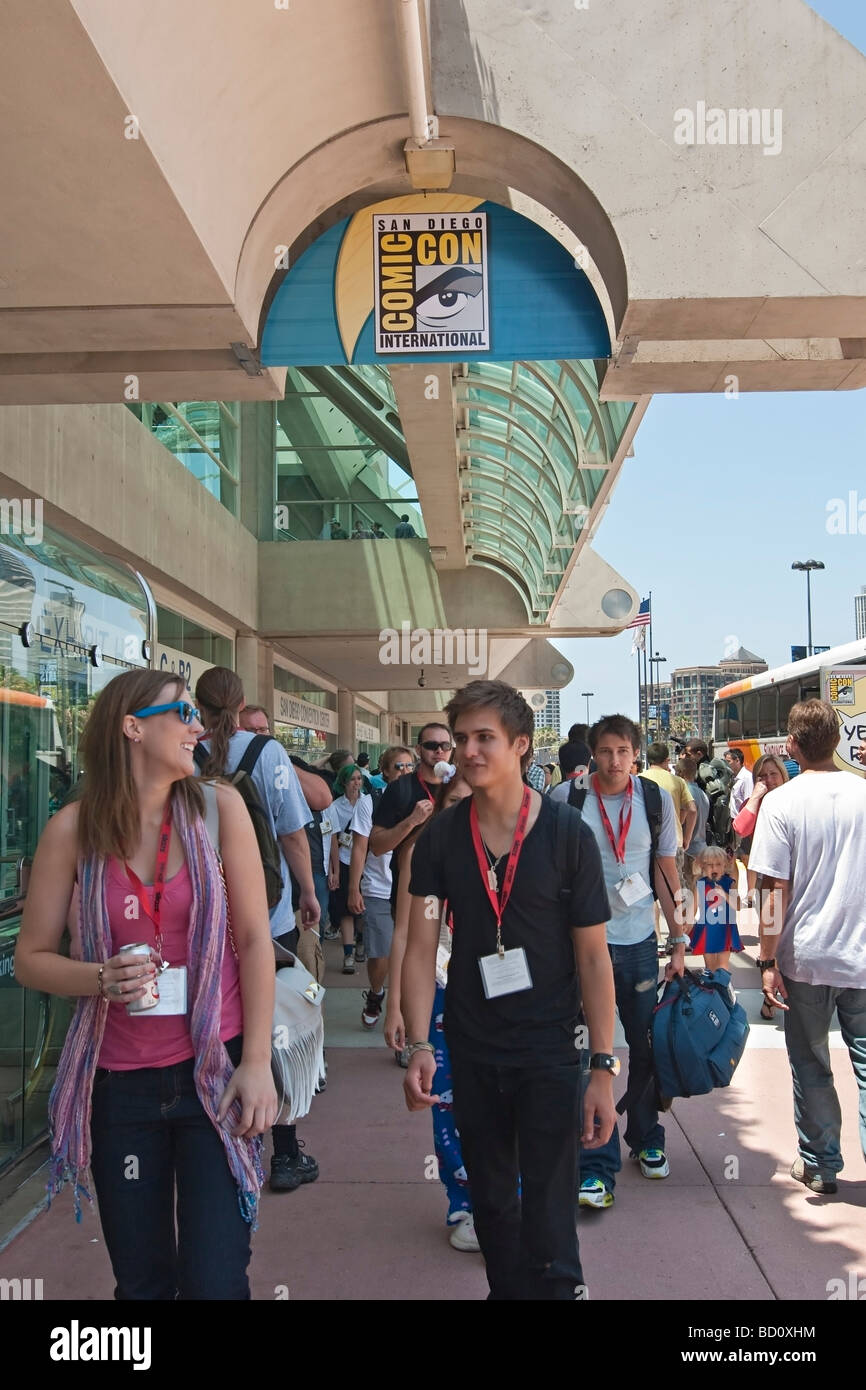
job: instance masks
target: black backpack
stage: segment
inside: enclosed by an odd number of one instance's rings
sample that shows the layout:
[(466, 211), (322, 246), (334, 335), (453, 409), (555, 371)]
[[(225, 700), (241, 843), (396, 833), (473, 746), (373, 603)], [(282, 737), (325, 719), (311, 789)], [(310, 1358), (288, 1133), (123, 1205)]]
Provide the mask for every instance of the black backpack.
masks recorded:
[[(662, 806), (661, 789), (653, 779), (641, 778), (644, 797), (644, 806), (649, 827), (651, 840), (649, 866), (647, 881), (653, 891), (654, 897), (658, 897), (655, 888), (655, 876), (656, 856), (661, 833), (662, 817)], [(589, 789), (584, 786), (578, 786), (574, 779), (569, 789), (567, 804), (581, 811)]]
[[(283, 883), (281, 870), (282, 854), (280, 846), (272, 831), (270, 819), (262, 803), (260, 795), (251, 774), (265, 745), (271, 740), (271, 735), (254, 735), (235, 771), (227, 779), (239, 792), (245, 803), (253, 825), (264, 872), (268, 906), (271, 910), (281, 901), (283, 890)], [(201, 771), (209, 757), (208, 750), (199, 743), (194, 750), (194, 760)]]

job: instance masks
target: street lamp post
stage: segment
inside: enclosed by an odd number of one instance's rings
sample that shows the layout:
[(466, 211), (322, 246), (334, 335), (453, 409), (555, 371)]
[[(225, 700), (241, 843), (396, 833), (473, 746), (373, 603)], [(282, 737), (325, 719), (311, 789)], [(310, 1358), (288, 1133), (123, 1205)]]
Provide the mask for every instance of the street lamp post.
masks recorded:
[(808, 634), (807, 649), (810, 658), (813, 654), (812, 629), (811, 602), (811, 570), (824, 570), (825, 563), (811, 559), (804, 562), (792, 562), (791, 569), (806, 572), (807, 586), (807, 630)]
[(590, 723), (590, 713), (589, 702), (590, 698), (594, 696), (594, 692), (581, 692), (582, 696), (586, 699), (586, 721), (588, 726)]
[(658, 693), (657, 699), (654, 694), (653, 703), (657, 707), (656, 723), (656, 729), (657, 733), (661, 729), (660, 700), (660, 672), (654, 669), (662, 664), (666, 664), (667, 659), (660, 656), (657, 651), (655, 655), (650, 657), (651, 673), (651, 690), (653, 694), (657, 689)]

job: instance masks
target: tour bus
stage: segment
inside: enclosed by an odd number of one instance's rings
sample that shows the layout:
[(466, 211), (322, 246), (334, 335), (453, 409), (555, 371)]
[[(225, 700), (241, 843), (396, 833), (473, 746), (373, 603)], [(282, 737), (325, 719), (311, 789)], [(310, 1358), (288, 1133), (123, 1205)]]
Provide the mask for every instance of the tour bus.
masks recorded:
[(741, 748), (748, 769), (761, 754), (771, 753), (785, 757), (788, 715), (794, 703), (811, 698), (821, 698), (830, 702), (836, 711), (840, 727), (840, 736), (835, 758), (838, 766), (865, 775), (866, 771), (856, 758), (858, 746), (866, 739), (866, 640), (858, 640), (735, 682), (719, 689), (714, 700), (714, 755), (721, 757), (728, 748)]

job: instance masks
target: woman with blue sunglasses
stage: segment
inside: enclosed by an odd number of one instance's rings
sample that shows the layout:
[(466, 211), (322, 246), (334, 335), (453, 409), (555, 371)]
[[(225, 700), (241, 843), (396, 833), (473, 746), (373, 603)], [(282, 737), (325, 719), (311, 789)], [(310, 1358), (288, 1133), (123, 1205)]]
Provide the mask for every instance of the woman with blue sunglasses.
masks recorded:
[[(96, 699), (80, 746), (86, 774), (78, 801), (58, 811), (45, 828), (35, 857), (15, 960), (16, 977), (24, 986), (79, 999), (61, 1056), (50, 1104), (52, 1192), (72, 1181), (77, 1215), (90, 1168), (119, 1300), (247, 1299), (250, 1241), (262, 1178), (260, 1137), (276, 1118), (277, 1102), (270, 1066), (274, 976), (264, 876), (251, 821), (240, 795), (228, 785), (203, 789), (194, 776), (193, 752), (203, 728), (179, 678), (153, 671), (129, 671), (113, 680)], [(205, 796), (217, 798), (222, 869), (204, 821)], [(70, 960), (59, 949), (72, 902), (78, 900)]]

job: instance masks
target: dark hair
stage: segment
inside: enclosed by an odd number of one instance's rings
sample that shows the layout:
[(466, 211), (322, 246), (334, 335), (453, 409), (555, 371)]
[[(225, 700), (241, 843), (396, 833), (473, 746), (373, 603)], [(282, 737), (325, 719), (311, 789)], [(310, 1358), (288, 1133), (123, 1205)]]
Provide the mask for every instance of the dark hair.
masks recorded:
[(653, 765), (659, 765), (666, 764), (669, 759), (669, 749), (667, 745), (661, 742), (653, 742), (647, 747), (646, 754), (648, 764)]
[(445, 707), (450, 728), (453, 733), (457, 719), (464, 714), (478, 709), (489, 708), (496, 713), (512, 744), (520, 735), (527, 735), (529, 740), (528, 748), (521, 758), (521, 773), (525, 773), (531, 762), (534, 731), (534, 713), (525, 699), (515, 688), (502, 681), (494, 680), (477, 680), (469, 683), (457, 692)]
[(833, 706), (827, 700), (809, 699), (794, 704), (788, 718), (788, 732), (810, 762), (824, 761), (831, 757), (837, 747), (840, 735), (839, 722)]
[[(176, 699), (185, 698), (186, 686), (182, 677), (162, 671), (141, 669), (127, 671), (111, 680), (98, 695), (88, 716), (80, 742), (80, 755), (86, 775), (82, 780), (79, 800), (78, 837), (81, 854), (124, 859), (133, 854), (140, 837), (140, 817), (137, 788), (132, 771), (130, 742), (123, 731), (123, 717), (154, 703), (165, 685), (174, 686)], [(177, 781), (172, 788), (173, 797), (184, 799), (188, 815), (203, 812), (203, 799), (194, 776)]]
[(699, 759), (708, 757), (708, 748), (706, 743), (698, 739), (689, 739), (686, 744), (686, 754), (693, 756)]
[(640, 750), (641, 742), (641, 735), (640, 730), (636, 724), (626, 716), (617, 714), (609, 716), (604, 716), (593, 724), (589, 731), (588, 737), (589, 747), (594, 753), (601, 738), (609, 734), (629, 740), (632, 747), (636, 752)]
[(335, 774), (338, 772), (341, 766), (347, 759), (353, 761), (352, 753), (350, 749), (336, 749), (327, 759), (327, 763)]
[(565, 777), (572, 773), (578, 766), (588, 766), (591, 759), (591, 754), (587, 745), (583, 742), (570, 740), (560, 747), (558, 755), (559, 765), (561, 773)]
[(741, 765), (744, 765), (744, 754), (739, 748), (731, 747), (726, 750), (726, 752), (737, 759)]
[(362, 769), (367, 767), (370, 761), (368, 753), (364, 752), (358, 754), (356, 760), (356, 764), (362, 768)]
[(408, 522), (409, 518), (408, 514), (402, 514), (400, 518), (401, 523), (402, 522)]
[(567, 738), (569, 742), (577, 743), (586, 742), (588, 733), (589, 725), (584, 723), (575, 723), (569, 728)]
[(453, 731), (449, 728), (449, 724), (445, 720), (439, 721), (434, 720), (424, 724), (419, 731), (417, 742), (419, 746), (423, 741), (425, 733), (430, 729), (445, 729), (450, 733)]
[(243, 686), (239, 676), (228, 668), (216, 666), (206, 671), (199, 679), (196, 685), (196, 701), (206, 716), (207, 736), (210, 742), (210, 753), (207, 761), (201, 769), (201, 775), (206, 778), (219, 777), (223, 775), (228, 757), (230, 739), (237, 730), (239, 713), (244, 700)]

